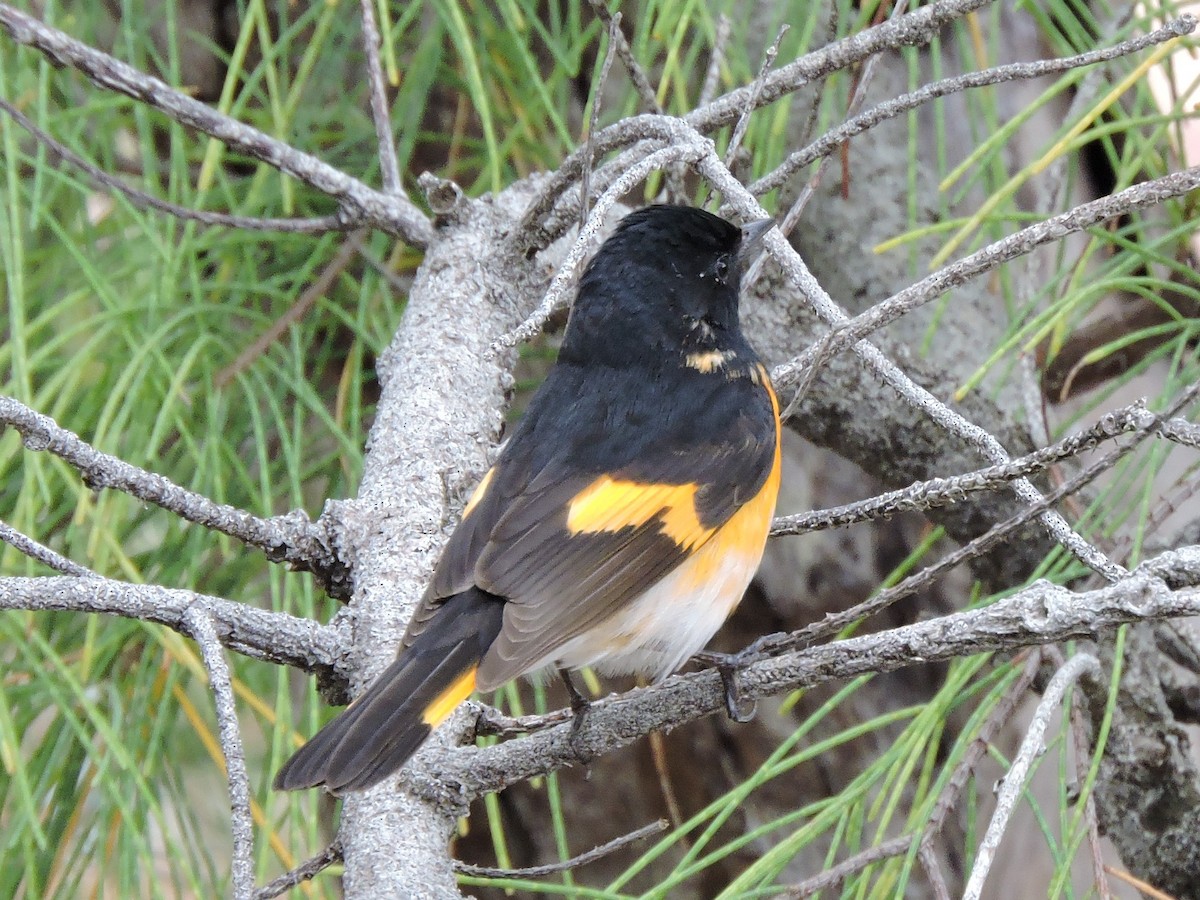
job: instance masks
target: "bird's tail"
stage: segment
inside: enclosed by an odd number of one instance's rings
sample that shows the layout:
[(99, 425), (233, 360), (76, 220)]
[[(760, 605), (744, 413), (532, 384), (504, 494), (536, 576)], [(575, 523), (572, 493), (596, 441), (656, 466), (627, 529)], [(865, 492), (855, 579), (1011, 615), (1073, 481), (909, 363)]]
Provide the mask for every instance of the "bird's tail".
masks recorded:
[(359, 698), (328, 724), (286, 762), (275, 777), (275, 789), (292, 790), (324, 785), (333, 793), (368, 789), (401, 768), (431, 732), (473, 691), (479, 662), (501, 630), (504, 603), (498, 598), (475, 588), (447, 599), (411, 646), (402, 653)]

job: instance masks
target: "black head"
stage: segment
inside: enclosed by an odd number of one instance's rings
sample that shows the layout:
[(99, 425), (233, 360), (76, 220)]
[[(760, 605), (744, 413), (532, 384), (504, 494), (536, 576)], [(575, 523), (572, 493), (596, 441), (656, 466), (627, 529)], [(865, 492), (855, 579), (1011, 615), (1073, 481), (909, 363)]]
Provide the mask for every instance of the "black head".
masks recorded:
[(656, 204), (629, 214), (595, 255), (584, 272), (569, 320), (559, 359), (605, 363), (620, 366), (673, 363), (683, 360), (716, 359), (712, 355), (746, 348), (737, 319), (740, 278), (739, 258), (769, 228), (769, 220), (740, 228), (700, 209)]

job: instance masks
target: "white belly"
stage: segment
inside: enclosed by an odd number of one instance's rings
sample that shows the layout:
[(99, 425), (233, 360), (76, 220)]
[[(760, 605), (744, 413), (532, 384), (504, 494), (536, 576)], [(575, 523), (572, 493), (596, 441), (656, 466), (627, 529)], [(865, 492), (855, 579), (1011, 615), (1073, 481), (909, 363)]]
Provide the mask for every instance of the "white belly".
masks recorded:
[(659, 680), (672, 672), (705, 646), (741, 600), (760, 563), (762, 549), (728, 552), (716, 539), (700, 549), (692, 557), (658, 582), (625, 610), (563, 645), (555, 655), (557, 664), (569, 668), (593, 666), (606, 675), (643, 674)]

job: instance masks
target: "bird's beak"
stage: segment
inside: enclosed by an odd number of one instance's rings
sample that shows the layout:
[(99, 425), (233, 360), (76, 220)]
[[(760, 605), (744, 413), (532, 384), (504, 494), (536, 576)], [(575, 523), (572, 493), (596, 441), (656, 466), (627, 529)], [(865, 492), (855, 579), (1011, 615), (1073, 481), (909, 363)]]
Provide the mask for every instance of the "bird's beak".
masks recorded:
[(742, 226), (741, 230), (742, 234), (739, 255), (742, 259), (746, 259), (752, 253), (756, 251), (764, 235), (776, 224), (772, 218), (767, 218), (748, 223)]

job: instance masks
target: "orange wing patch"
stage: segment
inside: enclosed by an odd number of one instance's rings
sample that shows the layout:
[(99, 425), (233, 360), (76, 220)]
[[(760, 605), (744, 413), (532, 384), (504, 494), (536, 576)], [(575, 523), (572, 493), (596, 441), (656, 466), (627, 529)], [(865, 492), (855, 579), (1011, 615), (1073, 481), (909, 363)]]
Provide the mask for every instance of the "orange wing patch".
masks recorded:
[[(747, 579), (752, 576), (764, 549), (775, 507), (781, 479), (781, 428), (779, 403), (765, 368), (760, 363), (756, 368), (769, 395), (775, 418), (775, 449), (771, 471), (759, 492), (739, 509), (718, 531), (715, 538), (681, 568), (687, 570), (688, 587), (695, 591), (716, 577), (727, 558), (753, 560)], [(732, 601), (735, 606), (740, 597), (740, 593)]]
[(695, 505), (697, 486), (694, 482), (680, 485), (647, 483), (618, 480), (606, 475), (598, 478), (574, 498), (568, 509), (567, 527), (571, 534), (614, 532), (630, 527), (642, 526), (656, 517), (660, 519), (660, 530), (684, 550), (690, 550), (705, 543), (714, 533), (714, 529), (704, 527), (699, 520)]
[(432, 727), (436, 727), (464, 700), (472, 693), (475, 688), (478, 665), (474, 665), (457, 678), (434, 699), (425, 709), (422, 714), (422, 721)]
[[(684, 582), (688, 591), (698, 591), (706, 584), (719, 577), (722, 569), (731, 563), (735, 566), (746, 560), (751, 560), (745, 579), (747, 583), (756, 570), (767, 539), (780, 485), (780, 455), (777, 449), (772, 471), (758, 494), (737, 510), (734, 514), (698, 552), (680, 567), (680, 572), (688, 572)], [(744, 583), (736, 596), (731, 598), (730, 612), (746, 588)]]
[(485, 495), (490, 484), (495, 474), (496, 468), (494, 466), (489, 469), (473, 492), (463, 510), (463, 518), (465, 519), (474, 509)]

